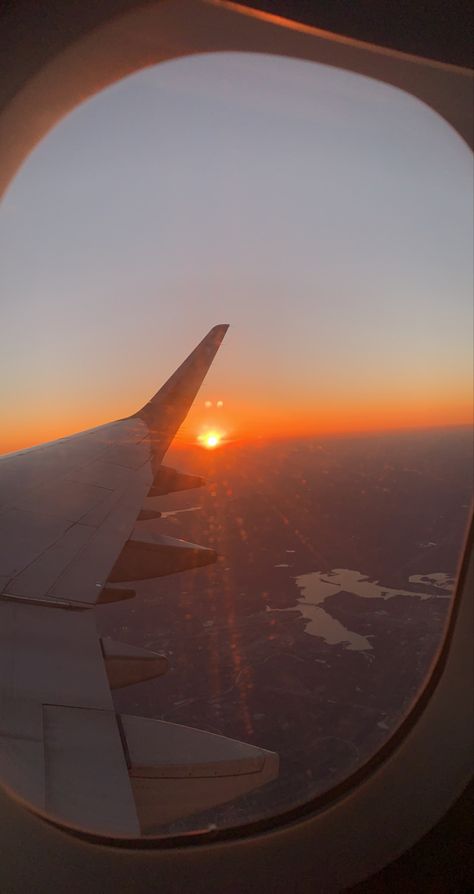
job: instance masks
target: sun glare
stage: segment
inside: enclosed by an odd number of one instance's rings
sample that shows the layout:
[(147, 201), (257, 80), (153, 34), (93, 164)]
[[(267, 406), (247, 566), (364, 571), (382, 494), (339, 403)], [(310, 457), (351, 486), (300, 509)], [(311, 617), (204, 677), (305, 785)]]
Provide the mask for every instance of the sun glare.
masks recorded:
[(211, 431), (212, 432), (207, 432), (198, 436), (198, 440), (202, 445), (208, 449), (212, 449), (216, 448), (219, 444), (221, 439), (221, 435), (217, 432)]

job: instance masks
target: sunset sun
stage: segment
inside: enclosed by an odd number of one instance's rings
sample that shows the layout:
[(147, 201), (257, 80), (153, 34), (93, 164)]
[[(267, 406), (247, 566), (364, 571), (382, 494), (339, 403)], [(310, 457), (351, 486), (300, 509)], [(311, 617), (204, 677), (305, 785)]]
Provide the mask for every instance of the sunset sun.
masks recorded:
[(218, 432), (210, 431), (205, 433), (198, 436), (198, 439), (201, 444), (208, 449), (213, 449), (219, 446), (221, 440), (221, 436)]

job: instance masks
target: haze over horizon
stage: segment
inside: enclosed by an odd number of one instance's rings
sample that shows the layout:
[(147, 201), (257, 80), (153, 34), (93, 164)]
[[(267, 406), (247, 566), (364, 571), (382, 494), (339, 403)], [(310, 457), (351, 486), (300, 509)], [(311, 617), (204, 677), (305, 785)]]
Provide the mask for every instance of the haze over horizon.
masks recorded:
[(77, 108), (40, 143), (9, 187), (2, 217), (4, 315), (2, 322), (0, 365), (2, 424), (0, 452), (18, 449), (128, 415), (146, 402), (214, 323), (231, 322), (230, 330), (180, 436), (193, 443), (204, 428), (217, 428), (230, 438), (280, 437), (472, 423), (472, 154), (459, 137), (432, 110), (395, 88), (325, 66), (276, 57), (225, 53), (175, 60), (130, 76)]

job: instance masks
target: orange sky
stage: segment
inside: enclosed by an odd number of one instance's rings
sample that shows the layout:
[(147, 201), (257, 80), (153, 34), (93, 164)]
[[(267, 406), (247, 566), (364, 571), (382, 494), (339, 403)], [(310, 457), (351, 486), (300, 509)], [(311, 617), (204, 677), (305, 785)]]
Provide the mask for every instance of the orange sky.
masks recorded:
[[(214, 400), (211, 408), (205, 407), (204, 402), (199, 395), (177, 436), (179, 442), (196, 443), (200, 435), (216, 431), (224, 440), (253, 440), (261, 437), (270, 438), (300, 437), (363, 432), (473, 424), (472, 398), (467, 389), (464, 396), (452, 399), (447, 396), (430, 402), (415, 396), (410, 403), (405, 400), (339, 401), (330, 402), (326, 399), (312, 409), (302, 404), (253, 405), (248, 401), (233, 401), (231, 405), (217, 408)], [(34, 413), (26, 418), (16, 418), (10, 411), (10, 417), (5, 419), (0, 436), (0, 453), (6, 453), (65, 436), (126, 415), (130, 408), (121, 407), (117, 401), (117, 406), (109, 406), (109, 412), (84, 408), (70, 407), (68, 412), (60, 412), (44, 407), (42, 415)]]
[[(41, 142), (19, 172), (6, 195), (1, 222), (3, 296), (0, 335), (0, 452), (9, 452), (129, 415), (142, 406), (214, 324), (228, 322), (230, 329), (179, 437), (193, 443), (204, 428), (220, 428), (229, 439), (310, 435), (472, 423), (472, 153), (451, 128), (430, 109), (397, 89), (332, 68), (258, 54), (222, 53), (177, 60), (139, 72), (82, 104)], [(205, 407), (205, 401), (223, 400), (224, 407)]]
[(222, 412), (203, 411), (199, 404), (193, 408), (179, 433), (179, 440), (193, 442), (199, 433), (213, 431), (222, 434), (223, 439), (253, 439), (261, 437), (299, 437), (408, 428), (418, 428), (473, 424), (472, 403), (468, 396), (464, 400), (440, 402), (431, 404), (414, 400), (409, 406), (405, 403), (340, 403), (316, 408), (312, 414), (304, 407), (282, 405), (279, 411), (259, 406), (244, 405)]

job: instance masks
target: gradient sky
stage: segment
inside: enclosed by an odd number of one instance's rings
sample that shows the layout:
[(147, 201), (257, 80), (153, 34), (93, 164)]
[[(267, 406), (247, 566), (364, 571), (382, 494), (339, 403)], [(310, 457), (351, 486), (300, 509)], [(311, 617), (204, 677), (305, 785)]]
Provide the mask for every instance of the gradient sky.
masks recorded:
[[(193, 440), (203, 427), (221, 427), (229, 437), (356, 430), (469, 422), (472, 416), (472, 309), (473, 177), (471, 150), (437, 114), (403, 92), (363, 77), (316, 64), (275, 57), (221, 53), (168, 62), (128, 77), (76, 109), (40, 143), (9, 187), (1, 218), (2, 302), (0, 341), (1, 453), (127, 415), (143, 404), (213, 324), (228, 321), (232, 326), (180, 437)], [(205, 410), (204, 400), (223, 400), (224, 408)]]

